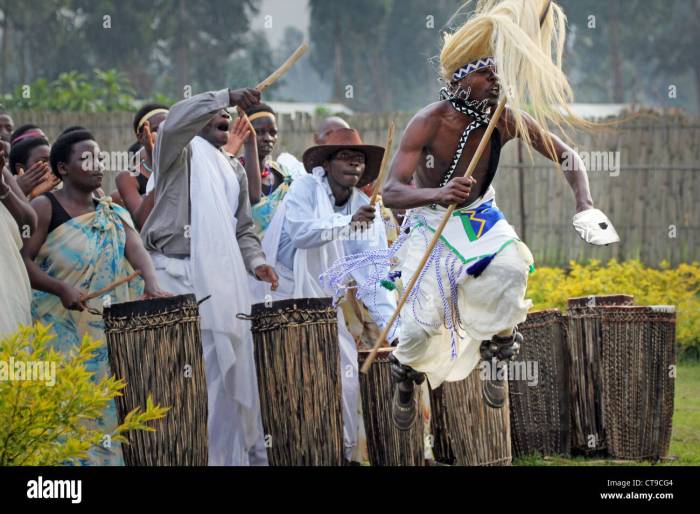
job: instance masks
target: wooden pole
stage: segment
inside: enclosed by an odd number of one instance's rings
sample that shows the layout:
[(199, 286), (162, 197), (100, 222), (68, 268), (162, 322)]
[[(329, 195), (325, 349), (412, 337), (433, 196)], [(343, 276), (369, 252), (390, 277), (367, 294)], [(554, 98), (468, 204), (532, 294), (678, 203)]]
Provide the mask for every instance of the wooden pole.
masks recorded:
[(135, 278), (141, 275), (141, 271), (136, 270), (132, 273), (126, 277), (119, 279), (105, 287), (99, 290), (82, 297), (82, 301), (85, 302), (101, 296), (111, 291), (121, 285), (129, 282)]
[(375, 205), (384, 182), (386, 177), (389, 161), (390, 161), (394, 135), (395, 124), (392, 120), (388, 130), (387, 141), (378, 176), (374, 184), (370, 200), (370, 207)]
[[(394, 323), (413, 288), (421, 272), (425, 266), (441, 235), (446, 225), (457, 206), (457, 204), (450, 205), (441, 222), (436, 229), (434, 235), (423, 256), (415, 272), (406, 286), (395, 311), (378, 338), (371, 352), (367, 358), (361, 369), (362, 373), (367, 373), (372, 363), (376, 357), (377, 352), (385, 341), (389, 331)], [(501, 116), (506, 104), (506, 96), (504, 95), (501, 99), (480, 142), (464, 176), (469, 177), (472, 175), (490, 139), (492, 133)]]
[(287, 60), (275, 71), (254, 88), (262, 93), (266, 89), (279, 79), (283, 75), (308, 51), (309, 47), (308, 42), (303, 42)]

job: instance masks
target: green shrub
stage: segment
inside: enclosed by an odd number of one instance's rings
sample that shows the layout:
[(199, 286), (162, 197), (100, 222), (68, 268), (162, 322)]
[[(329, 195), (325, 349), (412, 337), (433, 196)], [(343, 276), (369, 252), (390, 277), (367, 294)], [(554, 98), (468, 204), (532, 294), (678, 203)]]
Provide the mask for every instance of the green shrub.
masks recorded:
[[(0, 465), (58, 465), (76, 461), (87, 456), (87, 451), (94, 445), (100, 444), (106, 434), (86, 421), (100, 417), (110, 401), (114, 399), (126, 385), (124, 381), (109, 376), (95, 382), (84, 364), (95, 356), (93, 352), (103, 344), (85, 336), (79, 348), (69, 356), (57, 351), (50, 345), (55, 336), (50, 328), (37, 323), (31, 327), (22, 327), (16, 332), (0, 340), (0, 404)], [(110, 436), (112, 441), (125, 443), (124, 432), (131, 430), (155, 431), (147, 422), (163, 418), (170, 407), (154, 405), (149, 396), (145, 411), (133, 410)], [(28, 368), (29, 364), (42, 363), (44, 372), (41, 379), (26, 380), (8, 375), (9, 364), (18, 362)], [(50, 368), (55, 373), (47, 373)]]
[(633, 295), (637, 305), (652, 305), (667, 304), (676, 306), (677, 314), (677, 340), (681, 352), (696, 355), (700, 350), (700, 263), (681, 264), (676, 268), (670, 268), (667, 262), (662, 262), (659, 269), (646, 267), (638, 260), (619, 262), (613, 259), (605, 265), (596, 260), (591, 260), (586, 265), (572, 261), (569, 270), (558, 268), (538, 268), (529, 278), (527, 297), (533, 300), (535, 310), (550, 308), (566, 309), (567, 298), (587, 295), (626, 294)]

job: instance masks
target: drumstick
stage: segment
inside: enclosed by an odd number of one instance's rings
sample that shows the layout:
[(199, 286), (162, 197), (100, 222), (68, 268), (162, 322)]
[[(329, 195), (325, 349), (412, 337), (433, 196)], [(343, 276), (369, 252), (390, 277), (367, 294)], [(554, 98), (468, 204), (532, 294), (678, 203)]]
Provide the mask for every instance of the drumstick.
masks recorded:
[(141, 275), (141, 271), (137, 270), (132, 273), (126, 277), (119, 279), (107, 286), (86, 296), (82, 297), (82, 302), (88, 301), (101, 296), (109, 292), (123, 284), (129, 282), (135, 278)]
[[(405, 288), (403, 293), (392, 316), (389, 321), (385, 326), (361, 369), (362, 373), (367, 374), (372, 363), (376, 357), (377, 352), (385, 341), (390, 329), (396, 320), (403, 306), (407, 300), (418, 278), (426, 264), (440, 237), (446, 225), (458, 205), (455, 203), (450, 205), (441, 222), (436, 229), (433, 237), (411, 279)], [(502, 96), (475, 153), (470, 162), (464, 177), (470, 177), (473, 173), (491, 137), (493, 131), (501, 116), (506, 104), (506, 95)], [(549, 0), (542, 13), (540, 20), (540, 26), (542, 25), (551, 6), (551, 0)]]
[(382, 159), (378, 177), (375, 181), (372, 192), (370, 202), (370, 206), (374, 207), (382, 187), (385, 180), (391, 153), (393, 142), (395, 124), (393, 120), (388, 130), (387, 141), (385, 151)]
[(255, 88), (261, 93), (275, 82), (291, 68), (302, 55), (308, 51), (309, 46), (307, 42), (303, 42), (287, 60), (275, 71), (259, 84)]
[(243, 118), (247, 125), (247, 126), (251, 132), (251, 136), (254, 137), (256, 133), (254, 128), (248, 117), (242, 109), (238, 106), (236, 106), (239, 116)]

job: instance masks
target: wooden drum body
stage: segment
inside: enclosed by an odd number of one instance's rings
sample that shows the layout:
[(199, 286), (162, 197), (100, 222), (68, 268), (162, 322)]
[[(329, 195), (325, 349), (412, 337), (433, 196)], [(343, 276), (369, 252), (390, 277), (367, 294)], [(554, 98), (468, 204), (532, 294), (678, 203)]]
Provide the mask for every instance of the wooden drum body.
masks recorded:
[(669, 306), (643, 307), (639, 305), (602, 309), (602, 320), (603, 334), (601, 355), (603, 416), (605, 427), (608, 454), (614, 458), (636, 460), (657, 460), (667, 457), (670, 443), (674, 402), (675, 366), (675, 307)]
[(481, 368), (479, 364), (466, 379), (458, 382), (445, 382), (438, 388), (430, 391), (432, 447), (435, 460), (441, 463), (464, 466), (487, 466), (510, 465), (512, 461), (508, 394), (504, 406), (498, 410), (487, 406), (482, 395)]
[(208, 465), (207, 439), (207, 393), (200, 332), (198, 305), (193, 294), (172, 297), (116, 304), (104, 309), (105, 333), (111, 367), (116, 377), (127, 383), (122, 395), (115, 398), (120, 424), (130, 411), (137, 407), (145, 410), (147, 397), (151, 396), (154, 402), (170, 409), (163, 419), (153, 422), (156, 432), (134, 431), (124, 434), (130, 443), (121, 445), (126, 465), (193, 466)]
[(572, 421), (572, 453), (588, 455), (604, 455), (606, 448), (606, 437), (603, 416), (601, 361), (603, 335), (602, 318), (602, 309), (633, 304), (633, 297), (625, 295), (616, 295), (612, 296), (592, 296), (568, 299), (568, 324)]
[(537, 381), (533, 384), (515, 372), (509, 375), (510, 417), (514, 456), (521, 457), (535, 453), (546, 455), (569, 455), (571, 451), (570, 408), (570, 395), (568, 361), (566, 353), (567, 341), (567, 333), (566, 320), (557, 309), (529, 313), (526, 321), (518, 326), (518, 331), (522, 333), (524, 341), (519, 353), (513, 362), (513, 366), (533, 370), (536, 363), (537, 369)]
[[(361, 373), (360, 378), (363, 418), (367, 441), (370, 462), (372, 466), (421, 466), (425, 464), (424, 447), (424, 424), (421, 403), (421, 387), (416, 384), (415, 389), (418, 405), (418, 413), (416, 421), (410, 431), (397, 430), (392, 420), (392, 405), (395, 383), (392, 378), (389, 358), (394, 349), (390, 348), (381, 348), (367, 374)], [(359, 367), (361, 368), (371, 351), (362, 349), (358, 353)]]
[(252, 305), (251, 317), (262, 417), (269, 463), (276, 466), (343, 465), (343, 427), (341, 403), (340, 353), (337, 325), (337, 313), (330, 298), (286, 300)]

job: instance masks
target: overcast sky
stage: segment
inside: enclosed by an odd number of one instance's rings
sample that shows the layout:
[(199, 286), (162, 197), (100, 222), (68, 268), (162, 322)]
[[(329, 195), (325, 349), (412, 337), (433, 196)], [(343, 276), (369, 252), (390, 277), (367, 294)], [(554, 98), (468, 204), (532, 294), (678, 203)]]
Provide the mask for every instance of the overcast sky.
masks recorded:
[(272, 16), (272, 28), (267, 30), (268, 39), (272, 47), (276, 47), (283, 34), (285, 27), (292, 26), (300, 30), (308, 36), (308, 27), (309, 21), (308, 4), (307, 0), (261, 0), (259, 15), (252, 20), (252, 30), (265, 29), (265, 24), (266, 16)]

